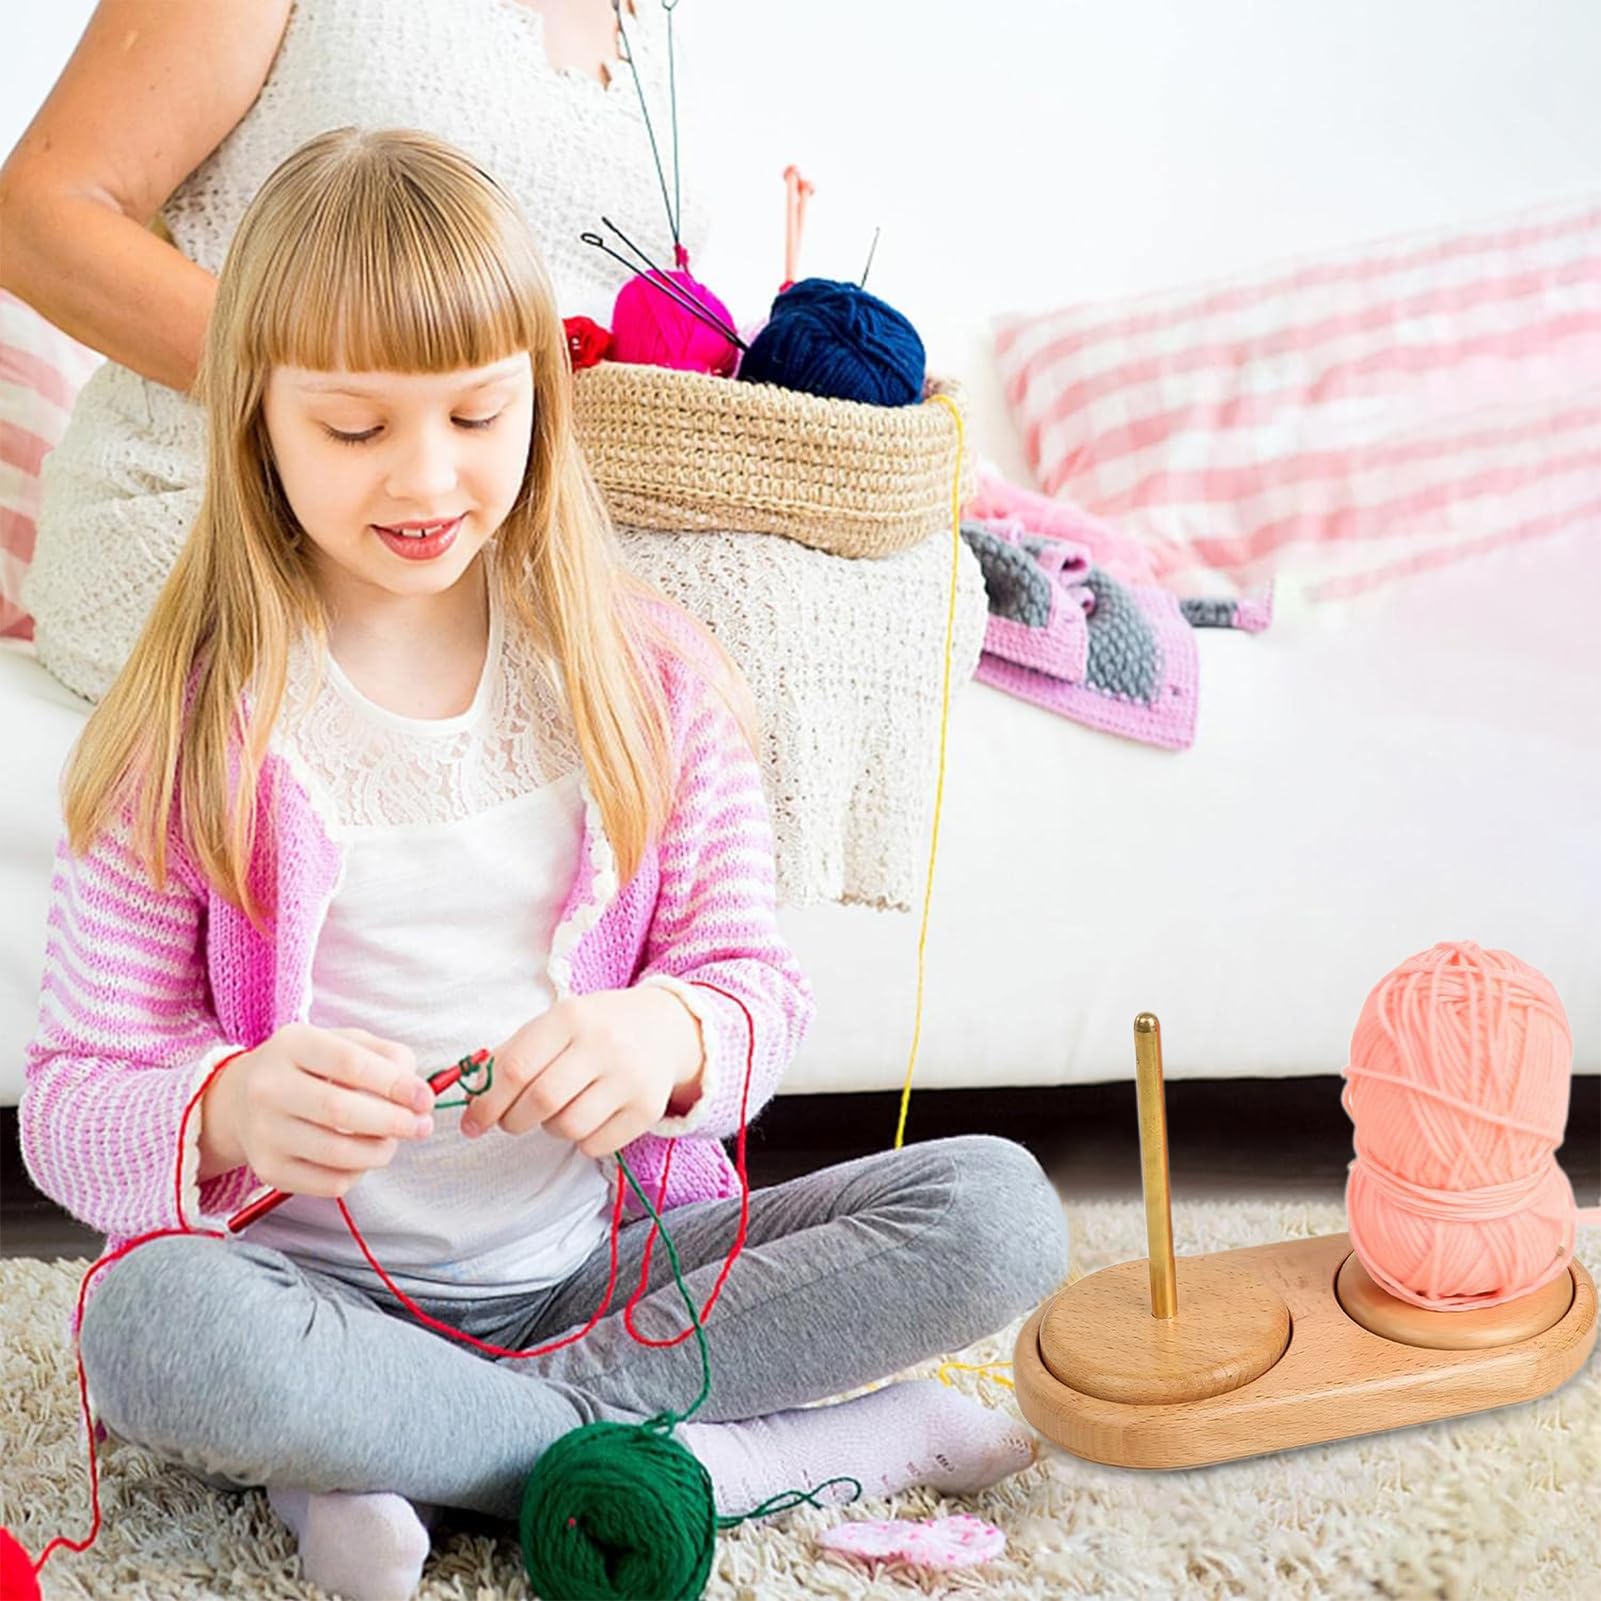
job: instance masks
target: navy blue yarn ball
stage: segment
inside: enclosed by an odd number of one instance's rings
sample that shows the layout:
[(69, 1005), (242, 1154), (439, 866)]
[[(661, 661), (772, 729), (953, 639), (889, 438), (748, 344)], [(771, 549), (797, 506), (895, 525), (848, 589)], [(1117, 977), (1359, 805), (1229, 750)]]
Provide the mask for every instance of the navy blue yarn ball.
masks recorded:
[(818, 278), (799, 280), (775, 298), (769, 319), (744, 356), (737, 375), (740, 380), (771, 384), (815, 395), (885, 406), (909, 405), (922, 400), (926, 357), (921, 337), (903, 314), (854, 284)]

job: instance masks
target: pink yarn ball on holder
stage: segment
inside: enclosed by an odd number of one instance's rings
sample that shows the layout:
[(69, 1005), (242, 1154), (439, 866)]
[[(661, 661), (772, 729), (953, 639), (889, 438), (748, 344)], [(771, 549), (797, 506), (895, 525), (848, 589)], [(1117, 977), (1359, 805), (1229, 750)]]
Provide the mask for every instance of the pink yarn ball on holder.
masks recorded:
[(680, 296), (691, 298), (729, 329), (736, 325), (725, 304), (688, 272), (689, 256), (680, 245), (676, 252), (676, 270), (669, 272), (654, 271), (630, 278), (617, 294), (612, 317), (613, 343), (609, 358), (613, 361), (729, 376), (733, 373), (740, 354), (737, 345), (681, 304), (672, 294), (646, 280), (668, 281), (677, 287)]
[(1352, 1119), (1356, 1156), (1349, 1168), (1345, 1202), (1353, 1250), (1374, 1281), (1391, 1295), (1431, 1311), (1494, 1306), (1530, 1294), (1566, 1272), (1574, 1250), (1577, 1211), (1571, 1183), (1553, 1156), (1564, 1137), (1571, 1081), (1572, 1035), (1558, 995), (1544, 975), (1509, 953), (1468, 943), (1442, 943), (1405, 961), (1371, 991), (1354, 1031), (1341, 1104)]

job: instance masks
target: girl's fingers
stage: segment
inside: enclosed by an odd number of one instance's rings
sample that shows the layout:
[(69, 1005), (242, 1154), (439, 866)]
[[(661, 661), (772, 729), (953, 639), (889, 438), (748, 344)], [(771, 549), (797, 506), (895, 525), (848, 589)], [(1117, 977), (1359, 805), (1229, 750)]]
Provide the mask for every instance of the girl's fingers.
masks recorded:
[(291, 1115), (338, 1135), (365, 1136), (378, 1139), (395, 1138), (410, 1139), (432, 1130), (431, 1114), (418, 1110), (414, 1105), (400, 1105), (374, 1094), (348, 1089), (333, 1081), (307, 1076), (301, 1079), (302, 1092), (288, 1108)]
[(638, 1113), (626, 1107), (617, 1112), (589, 1136), (578, 1142), (580, 1150), (588, 1157), (598, 1158), (612, 1154), (628, 1145), (650, 1126)]
[(308, 1028), (304, 1037), (293, 1042), (292, 1050), (296, 1064), (310, 1074), (354, 1091), (418, 1111), (430, 1109), (433, 1102), (432, 1092), (416, 1073), (384, 1054), (345, 1033)]
[(332, 1032), (351, 1038), (370, 1049), (409, 1070), (416, 1070), (415, 1055), (411, 1048), (399, 1042), (382, 1038), (363, 1028), (351, 1027), (338, 1029)]
[(492, 1082), (482, 1095), (475, 1095), (460, 1118), (463, 1129), (479, 1134), (498, 1125), (509, 1134), (526, 1134), (582, 1091), (594, 1074), (585, 1073), (583, 1063), (566, 1049), (531, 1077), (521, 1077), (508, 1058), (496, 1055)]
[[(589, 1089), (595, 1079), (595, 1073), (579, 1053), (569, 1050), (549, 1065), (525, 1087), (500, 1117), (499, 1124), (509, 1134), (524, 1134), (537, 1127), (546, 1127)], [(483, 1114), (474, 1112), (474, 1123)]]
[(333, 1131), (323, 1126), (296, 1120), (299, 1125), (295, 1131), (295, 1160), (332, 1172), (364, 1171), (384, 1164), (391, 1158), (396, 1147), (396, 1140), (391, 1137), (361, 1137)]
[[(492, 1053), (494, 1065), (490, 1087), (473, 1100), (461, 1122), (465, 1131), (482, 1131), (501, 1122), (511, 1107), (537, 1079), (548, 1073), (568, 1049), (572, 1038), (570, 1008), (560, 1003), (525, 1026)], [(562, 1104), (584, 1086), (579, 1083), (563, 1098)], [(508, 1123), (508, 1132), (526, 1132), (526, 1128)], [(535, 1126), (540, 1119), (534, 1118), (526, 1127)]]
[(294, 1158), (285, 1158), (285, 1169), (279, 1180), (279, 1187), (293, 1194), (303, 1194), (331, 1198), (343, 1196), (361, 1176), (361, 1172), (332, 1168)]
[(616, 1087), (596, 1080), (590, 1084), (553, 1115), (546, 1118), (542, 1125), (546, 1131), (576, 1143), (582, 1143), (607, 1123), (620, 1110)]

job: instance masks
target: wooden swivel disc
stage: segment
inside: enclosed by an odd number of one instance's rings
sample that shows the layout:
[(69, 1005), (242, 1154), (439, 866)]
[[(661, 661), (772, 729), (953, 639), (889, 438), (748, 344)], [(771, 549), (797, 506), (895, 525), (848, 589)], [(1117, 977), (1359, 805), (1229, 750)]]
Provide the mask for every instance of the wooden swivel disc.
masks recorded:
[(1164, 1319), (1152, 1315), (1149, 1260), (1126, 1261), (1088, 1276), (1058, 1292), (1045, 1307), (1037, 1336), (1042, 1362), (1057, 1380), (1078, 1393), (1120, 1403), (1163, 1404), (1198, 1400), (1228, 1392), (1251, 1382), (1272, 1367), (1287, 1349), (1292, 1321), (1285, 1301), (1252, 1270), (1224, 1257), (1177, 1259), (1177, 1314)]
[(1487, 1348), (1529, 1340), (1557, 1324), (1566, 1315), (1574, 1299), (1575, 1285), (1571, 1270), (1530, 1294), (1497, 1306), (1454, 1311), (1427, 1310), (1394, 1296), (1376, 1284), (1353, 1251), (1341, 1265), (1334, 1290), (1342, 1310), (1357, 1323), (1384, 1339), (1419, 1347), (1454, 1350)]

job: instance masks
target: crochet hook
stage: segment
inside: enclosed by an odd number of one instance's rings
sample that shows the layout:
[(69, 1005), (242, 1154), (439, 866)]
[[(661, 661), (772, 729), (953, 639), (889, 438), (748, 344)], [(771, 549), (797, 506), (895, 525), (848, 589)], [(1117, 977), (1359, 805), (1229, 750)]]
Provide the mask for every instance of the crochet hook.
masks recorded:
[[(489, 1050), (481, 1049), (428, 1076), (427, 1082), (436, 1097), (457, 1083), (467, 1070), (483, 1066), (490, 1058)], [(265, 1215), (289, 1198), (289, 1192), (275, 1189), (249, 1203), (227, 1220), (227, 1228), (230, 1233), (237, 1233)]]

